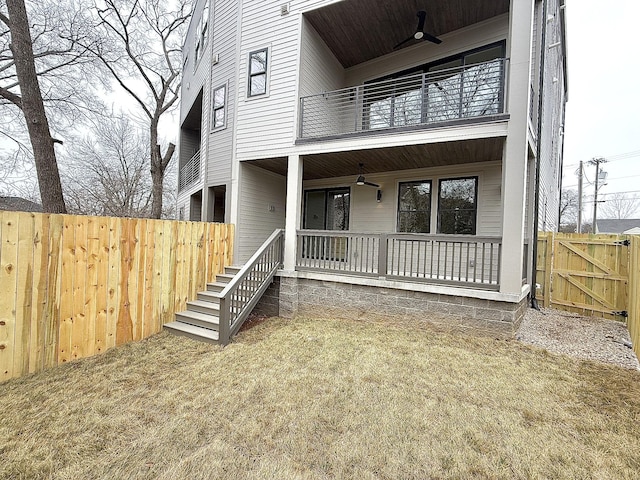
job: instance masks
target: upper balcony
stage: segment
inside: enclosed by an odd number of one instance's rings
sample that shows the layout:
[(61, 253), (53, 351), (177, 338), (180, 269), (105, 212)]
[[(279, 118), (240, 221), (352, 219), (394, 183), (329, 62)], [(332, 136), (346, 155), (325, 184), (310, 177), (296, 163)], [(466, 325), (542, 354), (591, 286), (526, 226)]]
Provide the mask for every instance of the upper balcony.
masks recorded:
[[(508, 66), (508, 40), (510, 33), (510, 0), (469, 0), (462, 9), (457, 2), (436, 1), (422, 2), (386, 2), (380, 0), (342, 0), (304, 13), (300, 70), (297, 142), (307, 142), (357, 135), (400, 132), (443, 124), (450, 125), (473, 122), (496, 117), (505, 118), (505, 82)], [(426, 37), (414, 35), (419, 21), (424, 23), (422, 31)], [(424, 41), (437, 36), (440, 41)]]
[(300, 100), (299, 140), (305, 140), (333, 138), (356, 133), (414, 129), (429, 125), (443, 125), (498, 115), (504, 113), (504, 91), (506, 59), (498, 58), (485, 62), (451, 68), (442, 68), (431, 72), (380, 81), (303, 97)]

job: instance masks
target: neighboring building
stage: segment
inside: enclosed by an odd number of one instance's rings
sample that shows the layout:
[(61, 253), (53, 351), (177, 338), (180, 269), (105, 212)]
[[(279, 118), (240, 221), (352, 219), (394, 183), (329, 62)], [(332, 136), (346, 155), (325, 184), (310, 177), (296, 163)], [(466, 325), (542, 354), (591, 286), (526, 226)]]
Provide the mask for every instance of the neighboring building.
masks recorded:
[(26, 199), (20, 197), (8, 196), (0, 196), (0, 210), (18, 211), (29, 212), (42, 212), (42, 207), (41, 205)]
[(596, 233), (626, 234), (631, 234), (635, 235), (640, 234), (640, 219), (598, 219), (596, 223)]
[[(198, 0), (183, 48), (184, 64), (180, 117), (178, 210), (183, 219), (235, 223), (236, 262), (243, 264), (276, 228), (285, 228), (285, 262), (280, 277), (282, 314), (290, 314), (332, 307), (341, 312), (397, 313), (420, 316), (425, 311), (474, 319), (468, 323), (492, 330), (513, 331), (525, 310), (532, 283), (533, 247), (536, 229), (557, 230), (563, 151), (563, 132), (567, 86), (564, 0), (469, 0), (465, 2), (360, 0)], [(415, 39), (399, 44), (414, 34), (424, 18), (424, 33), (438, 37), (442, 43)]]

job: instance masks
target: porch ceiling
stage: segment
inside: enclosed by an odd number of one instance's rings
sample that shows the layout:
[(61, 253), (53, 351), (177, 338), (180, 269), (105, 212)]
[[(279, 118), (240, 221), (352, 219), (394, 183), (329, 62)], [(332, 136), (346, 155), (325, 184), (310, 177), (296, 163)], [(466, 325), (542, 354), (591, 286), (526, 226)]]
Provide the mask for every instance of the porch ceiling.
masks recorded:
[[(307, 155), (303, 156), (303, 179), (308, 180), (355, 175), (359, 173), (359, 163), (363, 163), (365, 174), (460, 164), (501, 160), (503, 153), (504, 137), (493, 137), (489, 138), (418, 145), (409, 145), (396, 147)], [(287, 175), (287, 162), (284, 157), (246, 162), (281, 175)]]
[[(493, 17), (509, 11), (510, 0), (396, 0), (392, 2), (387, 0), (344, 0), (306, 13), (305, 16), (344, 67), (347, 68), (383, 55), (393, 52), (393, 47), (415, 33), (418, 20), (416, 15), (419, 10), (427, 11), (425, 31), (438, 36)], [(413, 45), (419, 41), (410, 41), (403, 46), (407, 47)]]

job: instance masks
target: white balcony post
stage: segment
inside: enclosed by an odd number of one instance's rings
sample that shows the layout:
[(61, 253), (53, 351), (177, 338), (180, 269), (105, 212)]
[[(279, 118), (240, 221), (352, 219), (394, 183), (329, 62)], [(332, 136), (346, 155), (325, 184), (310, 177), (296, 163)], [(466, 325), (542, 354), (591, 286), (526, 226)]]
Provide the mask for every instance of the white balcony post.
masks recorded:
[(288, 157), (286, 205), (285, 236), (284, 253), (284, 271), (294, 271), (296, 264), (297, 231), (300, 227), (300, 222), (302, 187), (303, 159), (298, 155), (292, 155)]
[(502, 170), (502, 256), (500, 278), (500, 292), (519, 295), (522, 290), (522, 261), (524, 237), (526, 178), (527, 163), (529, 150), (527, 136), (531, 70), (531, 47), (534, 0), (511, 0), (510, 13), (509, 48), (509, 71), (507, 87), (507, 102), (509, 117), (508, 134), (503, 153)]

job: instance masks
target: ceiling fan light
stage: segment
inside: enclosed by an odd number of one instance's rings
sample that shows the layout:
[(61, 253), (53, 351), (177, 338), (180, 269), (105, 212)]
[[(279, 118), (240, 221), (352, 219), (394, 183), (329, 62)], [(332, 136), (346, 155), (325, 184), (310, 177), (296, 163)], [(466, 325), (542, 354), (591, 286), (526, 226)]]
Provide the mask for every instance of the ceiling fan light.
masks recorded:
[(359, 175), (356, 181), (356, 184), (359, 185), (365, 185), (365, 179), (363, 175)]
[(417, 40), (419, 40), (423, 38), (424, 37), (424, 33), (422, 31), (418, 31), (414, 34), (414, 38)]

